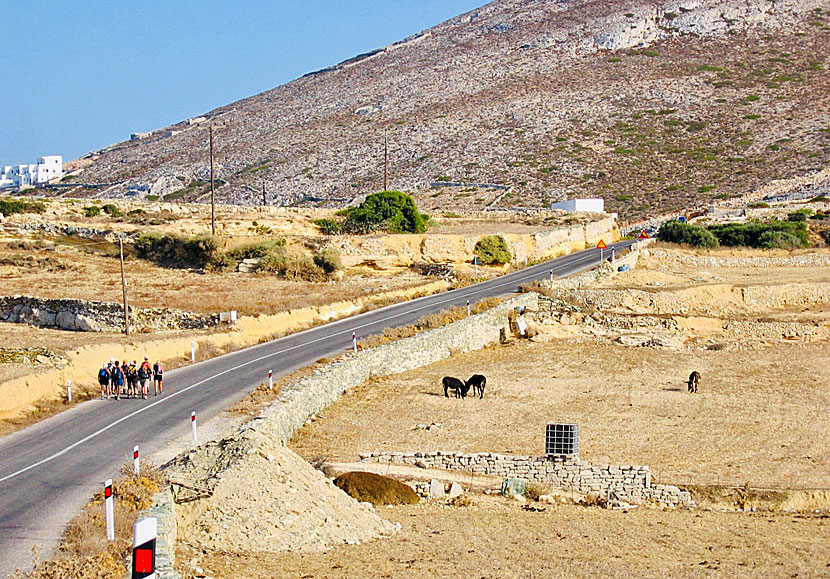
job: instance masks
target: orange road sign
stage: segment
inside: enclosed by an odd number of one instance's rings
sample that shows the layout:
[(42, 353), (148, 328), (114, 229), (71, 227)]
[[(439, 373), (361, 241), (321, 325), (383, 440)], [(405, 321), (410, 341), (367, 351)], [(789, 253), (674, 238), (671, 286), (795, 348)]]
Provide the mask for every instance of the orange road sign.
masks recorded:
[(596, 248), (603, 249), (607, 248), (607, 246), (604, 240), (600, 240), (596, 247)]

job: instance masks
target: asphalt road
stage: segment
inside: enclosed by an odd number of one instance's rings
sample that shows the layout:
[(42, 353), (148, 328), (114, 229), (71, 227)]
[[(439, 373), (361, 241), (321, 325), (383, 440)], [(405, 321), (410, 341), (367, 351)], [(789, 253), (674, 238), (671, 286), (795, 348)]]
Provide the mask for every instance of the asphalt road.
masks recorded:
[[(209, 420), (262, 383), (271, 368), (277, 377), (325, 357), (335, 356), (351, 349), (353, 331), (359, 339), (388, 327), (408, 324), (428, 313), (490, 297), (514, 294), (520, 284), (549, 277), (552, 270), (558, 278), (598, 265), (601, 251), (590, 249), (537, 265), (475, 285), (390, 306), (318, 327), (166, 373), (164, 397), (145, 400), (96, 400), (87, 402), (0, 440), (0, 577), (6, 577), (17, 568), (30, 568), (32, 546), (38, 544), (43, 557), (56, 546), (67, 523), (103, 485), (103, 481), (116, 476), (121, 465), (131, 458), (134, 444), (139, 444), (145, 457), (169, 442), (190, 432), (190, 413), (197, 411), (197, 424)], [(613, 245), (619, 251), (631, 245), (634, 241), (625, 241)]]

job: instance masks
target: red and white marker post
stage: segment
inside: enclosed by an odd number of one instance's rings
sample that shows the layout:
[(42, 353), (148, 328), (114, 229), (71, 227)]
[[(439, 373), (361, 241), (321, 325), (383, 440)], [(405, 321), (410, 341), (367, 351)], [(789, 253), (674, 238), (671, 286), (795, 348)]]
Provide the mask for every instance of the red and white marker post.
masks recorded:
[(467, 314), (468, 318), (471, 314), (470, 300), (469, 302), (469, 300), (466, 301)]
[(139, 451), (139, 446), (135, 444), (133, 451), (134, 473), (137, 478), (140, 474)]
[(356, 337), (356, 332), (353, 332), (352, 336), (353, 348), (354, 353), (356, 354), (358, 353), (358, 349)]
[(146, 578), (155, 579), (155, 562), (157, 534), (157, 519), (154, 517), (148, 517), (137, 520), (133, 527), (133, 555), (131, 579), (144, 579)]
[(106, 532), (108, 542), (109, 541), (113, 541), (115, 537), (114, 524), (114, 510), (112, 490), (112, 479), (107, 479), (105, 482), (105, 488), (104, 492), (105, 502)]
[(192, 435), (194, 444), (198, 444), (197, 434), (196, 419), (196, 413), (194, 410), (191, 414)]
[(268, 377), (268, 384), (269, 390), (273, 390), (273, 377), (272, 370), (269, 370)]

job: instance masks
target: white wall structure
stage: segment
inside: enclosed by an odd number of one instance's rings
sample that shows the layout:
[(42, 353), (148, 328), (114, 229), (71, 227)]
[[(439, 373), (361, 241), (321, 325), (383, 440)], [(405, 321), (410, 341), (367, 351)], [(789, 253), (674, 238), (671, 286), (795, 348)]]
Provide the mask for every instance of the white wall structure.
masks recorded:
[(0, 188), (13, 187), (18, 187), (28, 185), (36, 185), (40, 183), (45, 183), (53, 179), (59, 178), (64, 175), (62, 160), (62, 156), (57, 155), (40, 157), (36, 164), (5, 166), (0, 167)]
[(604, 199), (598, 198), (592, 198), (590, 199), (573, 199), (555, 203), (550, 206), (552, 210), (560, 209), (569, 212), (589, 212), (604, 213)]

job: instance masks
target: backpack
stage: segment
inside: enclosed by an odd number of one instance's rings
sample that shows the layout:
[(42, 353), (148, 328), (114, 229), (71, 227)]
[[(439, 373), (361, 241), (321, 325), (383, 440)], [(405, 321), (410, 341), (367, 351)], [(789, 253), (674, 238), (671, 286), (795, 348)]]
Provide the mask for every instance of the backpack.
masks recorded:
[(126, 375), (128, 379), (135, 378), (136, 376), (136, 369), (134, 365), (128, 365), (126, 371)]
[(112, 373), (113, 385), (118, 386), (123, 385), (124, 380), (124, 376), (123, 372), (120, 367), (114, 367)]
[(104, 384), (108, 382), (110, 378), (110, 374), (108, 370), (105, 368), (101, 368), (99, 371), (98, 377), (99, 383), (100, 383)]

